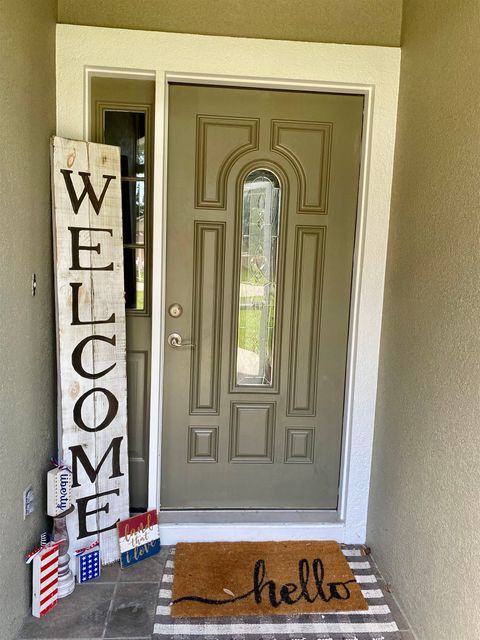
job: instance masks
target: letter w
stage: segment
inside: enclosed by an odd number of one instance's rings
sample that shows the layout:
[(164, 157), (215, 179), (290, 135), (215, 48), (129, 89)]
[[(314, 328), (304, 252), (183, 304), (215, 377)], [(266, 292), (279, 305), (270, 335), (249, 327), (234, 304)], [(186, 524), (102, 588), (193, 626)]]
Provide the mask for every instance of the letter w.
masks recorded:
[(124, 436), (113, 438), (96, 468), (92, 466), (84, 450), (82, 445), (73, 446), (69, 448), (72, 453), (72, 468), (73, 482), (72, 487), (76, 487), (80, 486), (78, 479), (78, 462), (79, 460), (84, 470), (92, 483), (97, 479), (100, 470), (111, 451), (112, 451), (112, 474), (109, 479), (125, 475), (120, 470), (120, 446)]
[(64, 178), (71, 204), (75, 214), (77, 214), (82, 203), (88, 192), (89, 199), (97, 215), (98, 215), (111, 180), (116, 179), (116, 176), (108, 175), (101, 176), (107, 180), (99, 199), (96, 195), (90, 181), (90, 177), (91, 173), (79, 171), (78, 173), (83, 180), (84, 188), (79, 198), (77, 195), (71, 178), (72, 170), (60, 169), (61, 172)]

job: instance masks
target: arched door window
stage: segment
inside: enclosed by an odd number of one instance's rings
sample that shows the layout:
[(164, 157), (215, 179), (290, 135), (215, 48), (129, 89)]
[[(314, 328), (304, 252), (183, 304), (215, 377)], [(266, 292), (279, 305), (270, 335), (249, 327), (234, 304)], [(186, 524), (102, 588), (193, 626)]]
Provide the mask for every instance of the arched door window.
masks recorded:
[(242, 219), (241, 224), (240, 276), (239, 280), (237, 352), (236, 385), (241, 386), (260, 386), (271, 387), (273, 383), (273, 353), (275, 342), (275, 315), (277, 296), (279, 231), (281, 194), (281, 186), (278, 178), (272, 171), (264, 169), (255, 169), (246, 176), (243, 187)]

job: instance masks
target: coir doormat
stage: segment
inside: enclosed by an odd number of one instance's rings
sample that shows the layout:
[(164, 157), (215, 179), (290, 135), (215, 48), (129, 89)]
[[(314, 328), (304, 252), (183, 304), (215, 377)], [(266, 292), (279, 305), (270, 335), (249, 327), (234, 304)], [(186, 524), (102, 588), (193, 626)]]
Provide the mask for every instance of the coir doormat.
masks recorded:
[(338, 544), (332, 541), (285, 542), (192, 543), (177, 544), (172, 599), (172, 617), (201, 617), (275, 615), (367, 610), (368, 605)]

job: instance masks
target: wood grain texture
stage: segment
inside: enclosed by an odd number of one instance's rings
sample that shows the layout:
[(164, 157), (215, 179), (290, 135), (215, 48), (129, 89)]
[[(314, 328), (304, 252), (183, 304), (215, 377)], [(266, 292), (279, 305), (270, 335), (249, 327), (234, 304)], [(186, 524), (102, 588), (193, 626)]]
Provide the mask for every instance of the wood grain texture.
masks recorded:
[[(55, 279), (57, 318), (57, 347), (60, 435), (59, 448), (62, 459), (68, 464), (73, 464), (74, 476), (72, 499), (75, 510), (67, 519), (70, 538), (70, 553), (96, 539), (99, 531), (103, 564), (109, 563), (119, 558), (115, 523), (129, 516), (127, 445), (125, 328), (119, 150), (115, 147), (54, 137), (52, 143), (52, 173)], [(98, 199), (97, 203), (91, 193), (81, 197), (87, 177)], [(71, 180), (77, 199), (68, 190), (68, 175)], [(105, 187), (103, 202), (100, 196)]]

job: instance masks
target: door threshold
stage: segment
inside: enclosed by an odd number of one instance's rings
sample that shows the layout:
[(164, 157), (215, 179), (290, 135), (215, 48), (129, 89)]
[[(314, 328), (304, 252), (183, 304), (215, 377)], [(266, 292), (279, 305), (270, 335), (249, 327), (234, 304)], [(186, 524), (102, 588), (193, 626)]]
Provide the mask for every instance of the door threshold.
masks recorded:
[(339, 521), (337, 510), (305, 509), (290, 510), (286, 509), (213, 509), (168, 510), (159, 510), (159, 523), (172, 524), (200, 524), (239, 523), (243, 524), (247, 523), (310, 523), (327, 522), (331, 523)]
[(316, 510), (275, 510), (249, 511), (245, 510), (217, 511), (208, 510), (184, 511), (169, 511), (159, 511), (159, 525), (162, 544), (175, 544), (179, 542), (251, 541), (288, 540), (335, 540), (340, 543), (347, 542), (345, 532), (345, 523), (336, 511)]

